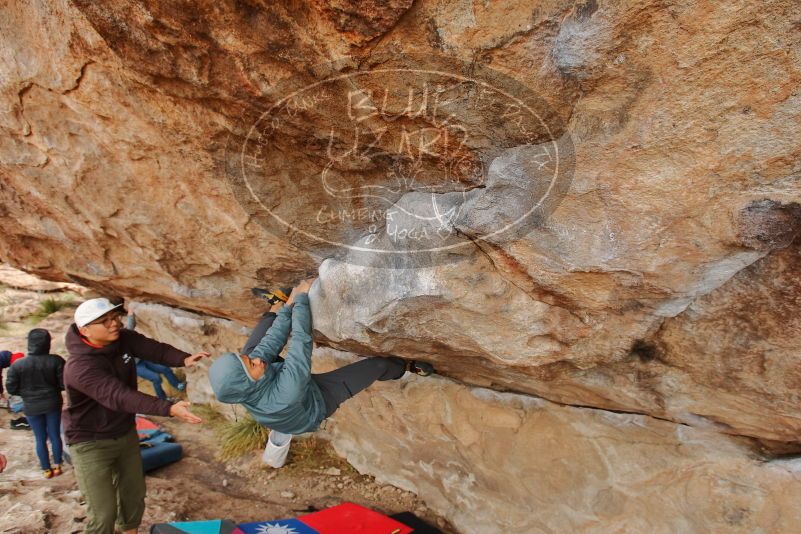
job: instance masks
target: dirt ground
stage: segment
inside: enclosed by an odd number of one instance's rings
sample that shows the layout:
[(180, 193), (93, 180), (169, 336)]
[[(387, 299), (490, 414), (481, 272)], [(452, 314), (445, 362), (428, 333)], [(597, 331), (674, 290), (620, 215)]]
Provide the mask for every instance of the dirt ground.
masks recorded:
[[(293, 442), (287, 465), (278, 470), (260, 464), (260, 449), (232, 461), (219, 461), (220, 441), (216, 428), (225, 423), (210, 410), (197, 407), (206, 420), (203, 425), (192, 425), (164, 418), (151, 418), (170, 432), (184, 448), (184, 457), (181, 461), (153, 472), (147, 476), (147, 509), (140, 532), (147, 532), (153, 523), (224, 518), (239, 522), (288, 518), (349, 501), (389, 514), (410, 511), (447, 533), (456, 532), (413, 494), (391, 486), (377, 483), (372, 477), (360, 475), (322, 440)], [(9, 425), (12, 415), (3, 408), (0, 412), (0, 449), (8, 458), (8, 467), (0, 476), (0, 532), (5, 534), (62, 533), (81, 533), (87, 516), (71, 467), (67, 465), (62, 476), (48, 480), (42, 477), (36, 458), (32, 433), (27, 430), (11, 430)], [(43, 318), (36, 324), (30, 317), (45, 298), (72, 299), (79, 303), (82, 297), (70, 292), (46, 293), (8, 287), (5, 283), (0, 288), (0, 349), (25, 352), (27, 331), (36, 326), (49, 329), (54, 339), (53, 352), (66, 356), (62, 339), (75, 308), (68, 307)], [(150, 384), (142, 383), (139, 388), (152, 391)]]

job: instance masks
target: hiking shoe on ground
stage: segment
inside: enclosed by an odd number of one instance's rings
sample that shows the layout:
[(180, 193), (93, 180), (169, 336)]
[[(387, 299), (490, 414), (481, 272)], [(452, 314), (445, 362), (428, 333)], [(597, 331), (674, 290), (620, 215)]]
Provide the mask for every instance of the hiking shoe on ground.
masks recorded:
[(61, 465), (57, 466), (56, 466), (51, 469), (53, 478), (54, 477), (59, 476), (62, 474), (62, 470), (60, 466)]
[(44, 478), (48, 479), (53, 478), (54, 474), (52, 469), (47, 469), (43, 471), (43, 474)]
[(18, 430), (30, 430), (30, 426), (25, 417), (21, 417), (16, 419), (12, 419), (10, 422), (10, 428)]
[(272, 291), (260, 288), (251, 288), (251, 292), (254, 296), (265, 299), (269, 303), (272, 305), (278, 302), (286, 302), (288, 299), (291, 292), (292, 288), (278, 288)]
[(432, 365), (426, 362), (413, 360), (408, 362), (407, 367), (408, 371), (421, 376), (427, 376), (431, 375), (435, 371)]

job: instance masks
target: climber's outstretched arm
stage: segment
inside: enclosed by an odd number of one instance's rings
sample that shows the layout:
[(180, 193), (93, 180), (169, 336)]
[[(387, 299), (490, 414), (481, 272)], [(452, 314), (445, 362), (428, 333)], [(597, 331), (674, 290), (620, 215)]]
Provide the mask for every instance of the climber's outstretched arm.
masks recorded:
[(274, 386), (268, 394), (270, 403), (279, 406), (289, 406), (299, 401), (307, 391), (307, 385), (311, 377), (311, 357), (313, 348), (310, 307), (308, 293), (298, 293), (293, 304), (291, 339), (289, 343), (285, 361), (275, 380)]
[(284, 305), (278, 312), (274, 321), (262, 339), (249, 355), (252, 358), (258, 358), (262, 360), (267, 364), (273, 363), (285, 346), (290, 333), (292, 316), (292, 307)]
[(311, 356), (313, 347), (312, 336), (312, 323), (308, 292), (314, 279), (309, 279), (302, 282), (293, 289), (286, 304), (286, 308), (292, 308), (291, 325), (291, 339), (289, 343), (285, 362), (275, 379), (274, 385), (267, 394), (269, 402), (276, 405), (290, 405), (298, 401), (300, 397), (304, 394), (311, 375)]

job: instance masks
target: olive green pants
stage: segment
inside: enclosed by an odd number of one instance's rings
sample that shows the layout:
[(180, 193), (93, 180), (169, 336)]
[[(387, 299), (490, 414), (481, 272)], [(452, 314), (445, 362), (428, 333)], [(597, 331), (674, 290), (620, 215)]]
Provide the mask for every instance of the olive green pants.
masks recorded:
[(113, 534), (116, 521), (122, 531), (138, 528), (144, 515), (146, 489), (137, 433), (133, 429), (124, 436), (119, 438), (78, 443), (69, 446), (69, 450), (75, 470), (79, 487), (86, 501), (88, 510), (88, 522), (84, 532), (88, 534)]

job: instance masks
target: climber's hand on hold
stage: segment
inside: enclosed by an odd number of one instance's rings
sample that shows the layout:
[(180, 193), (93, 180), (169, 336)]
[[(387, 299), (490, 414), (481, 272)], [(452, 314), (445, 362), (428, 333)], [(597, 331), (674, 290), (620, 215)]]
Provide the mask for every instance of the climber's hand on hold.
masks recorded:
[(286, 303), (288, 305), (292, 305), (297, 295), (303, 293), (307, 293), (309, 288), (310, 284), (307, 287), (307, 280), (303, 280), (303, 281), (293, 288), (288, 299)]
[(298, 284), (297, 288), (296, 288), (298, 292), (303, 293), (308, 293), (313, 283), (313, 282), (317, 279), (313, 277), (308, 279), (304, 280)]
[(196, 424), (202, 423), (202, 419), (191, 413), (188, 408), (191, 404), (186, 401), (179, 401), (171, 406), (169, 413), (171, 417), (175, 417), (189, 423)]
[(312, 284), (316, 281), (317, 277), (312, 277), (302, 281), (296, 286), (293, 289), (286, 303), (288, 305), (293, 304), (296, 296), (302, 293), (307, 293), (310, 291)]
[(209, 352), (202, 351), (194, 354), (184, 359), (184, 365), (187, 367), (191, 367), (197, 364), (197, 362), (203, 358), (206, 358), (210, 356)]

